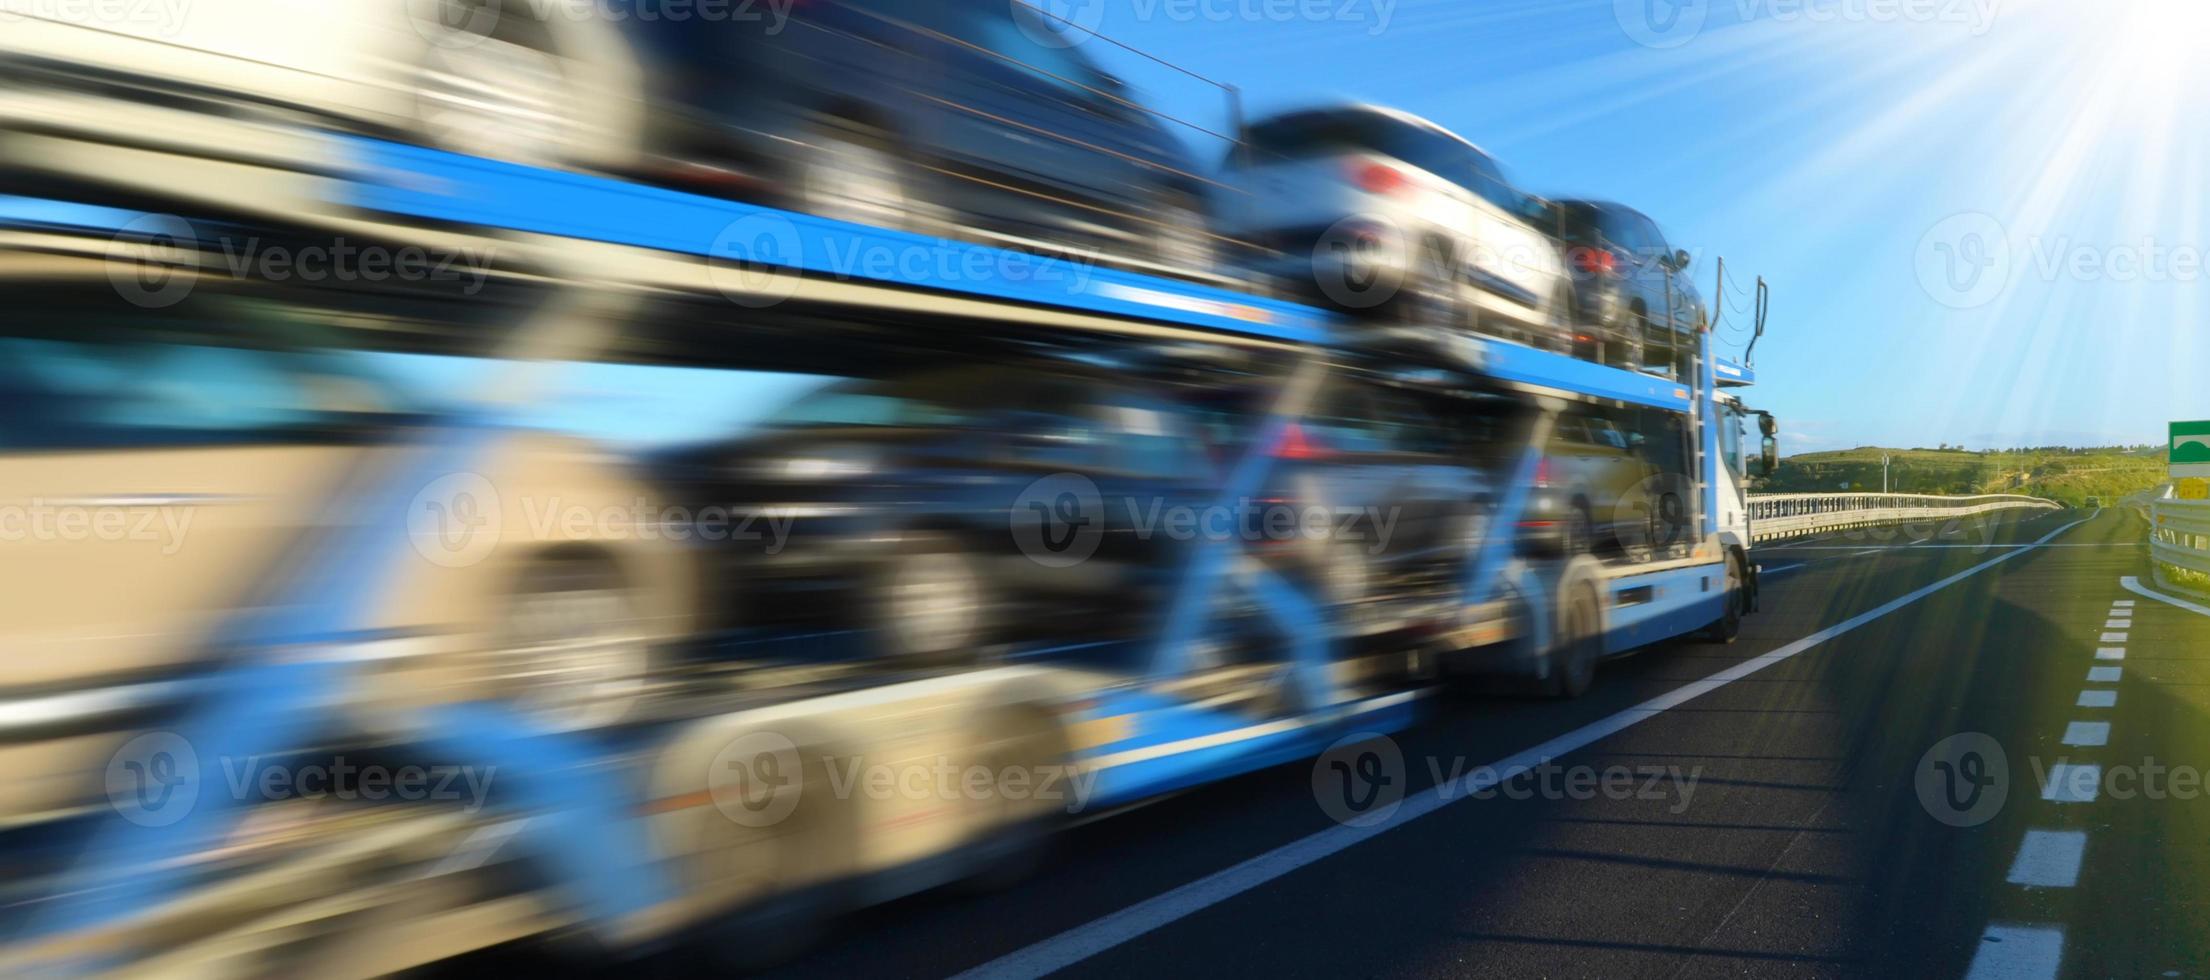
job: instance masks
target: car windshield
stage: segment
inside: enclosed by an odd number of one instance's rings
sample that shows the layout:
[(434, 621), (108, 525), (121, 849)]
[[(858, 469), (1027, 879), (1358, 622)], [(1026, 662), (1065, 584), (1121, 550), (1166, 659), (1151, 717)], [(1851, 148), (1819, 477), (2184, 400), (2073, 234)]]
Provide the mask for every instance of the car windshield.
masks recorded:
[(936, 393), (915, 385), (876, 386), (868, 383), (833, 386), (794, 401), (771, 418), (771, 424), (784, 427), (830, 427), (863, 426), (906, 427), (965, 425), (972, 411), (943, 402)]
[(1469, 159), (1480, 156), (1479, 151), (1442, 133), (1378, 113), (1341, 111), (1295, 113), (1263, 121), (1251, 127), (1247, 135), (1256, 159), (1324, 156), (1348, 152), (1371, 152), (1389, 155), (1436, 174), (1456, 174), (1470, 170)]

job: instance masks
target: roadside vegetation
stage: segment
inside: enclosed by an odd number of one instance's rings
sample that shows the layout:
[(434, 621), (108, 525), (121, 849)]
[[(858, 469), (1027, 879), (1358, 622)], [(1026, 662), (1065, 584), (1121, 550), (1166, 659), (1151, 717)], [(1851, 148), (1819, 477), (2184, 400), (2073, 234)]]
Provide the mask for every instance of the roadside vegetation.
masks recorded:
[(1882, 486), (1882, 454), (1890, 454), (1889, 485), (1890, 492), (1950, 494), (2015, 493), (2048, 498), (2072, 506), (2083, 506), (2091, 496), (2109, 503), (2153, 488), (2166, 481), (2167, 465), (2162, 445), (2123, 447), (2042, 447), (1995, 451), (1970, 451), (1958, 448), (1883, 449), (1874, 447), (1796, 455), (1783, 459), (1778, 470), (1756, 488), (1758, 492), (1837, 492), (1847, 490), (1878, 492)]

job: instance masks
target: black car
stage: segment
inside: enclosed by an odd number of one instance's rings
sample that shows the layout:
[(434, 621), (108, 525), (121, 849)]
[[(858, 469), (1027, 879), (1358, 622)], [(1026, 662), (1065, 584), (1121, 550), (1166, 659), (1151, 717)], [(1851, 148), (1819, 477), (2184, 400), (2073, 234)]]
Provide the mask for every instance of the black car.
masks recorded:
[(1200, 273), (1212, 263), (1202, 180), (1178, 139), (1050, 20), (1024, 4), (995, 0), (811, 0), (784, 8), (787, 18), (760, 17), (705, 23), (633, 17), (627, 27), (653, 73), (650, 179), (716, 194), (754, 197), (826, 217), (994, 241), (1092, 250), (1125, 262)]
[[(1287, 574), (1321, 605), (1357, 610), (1360, 623), (1410, 575), (1457, 566), (1456, 546), (1478, 531), (1477, 506), (1488, 490), (1481, 472), (1450, 457), (1451, 431), (1392, 391), (1349, 386), (1328, 389), (1305, 417), (1278, 432), (1265, 424), (1275, 386), (1264, 382), (1177, 381), (1055, 360), (1042, 364), (994, 364), (935, 369), (899, 378), (836, 382), (792, 403), (751, 436), (673, 454), (658, 467), (671, 489), (702, 514), (718, 507), (729, 521), (764, 532), (717, 547), (716, 580), (726, 583), (725, 626), (785, 635), (829, 631), (862, 635), (864, 653), (904, 662), (965, 663), (998, 643), (1127, 638), (1153, 633), (1199, 546), (1216, 542)], [(1235, 464), (1253, 452), (1273, 455), (1252, 485), (1223, 493)], [(1252, 613), (1241, 607), (1222, 619), (1241, 623)], [(1263, 566), (1238, 563), (1231, 575)]]
[(1637, 211), (1615, 203), (1587, 200), (1560, 200), (1552, 203), (1575, 286), (1577, 355), (1639, 370), (1661, 366), (1683, 377), (1686, 353), (1694, 347), (1693, 337), (1708, 321), (1707, 309), (1687, 270), (1691, 260), (1689, 253), (1669, 245), (1655, 222)]

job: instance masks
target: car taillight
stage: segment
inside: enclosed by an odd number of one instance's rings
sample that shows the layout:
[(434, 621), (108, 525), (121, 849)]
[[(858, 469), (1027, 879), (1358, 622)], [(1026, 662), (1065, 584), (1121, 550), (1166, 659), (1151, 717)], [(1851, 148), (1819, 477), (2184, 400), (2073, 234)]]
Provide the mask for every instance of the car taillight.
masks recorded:
[(1397, 193), (1409, 187), (1409, 179), (1396, 168), (1381, 163), (1367, 162), (1354, 165), (1353, 178), (1358, 187), (1370, 193), (1387, 195)]
[(1276, 458), (1295, 460), (1317, 459), (1323, 455), (1323, 451), (1308, 439), (1301, 425), (1292, 422), (1285, 429), (1274, 450)]
[(1547, 457), (1538, 461), (1538, 465), (1534, 475), (1534, 483), (1536, 487), (1545, 488), (1550, 487), (1552, 478), (1551, 467), (1551, 462)]
[(1589, 275), (1610, 275), (1616, 273), (1617, 261), (1615, 253), (1603, 248), (1579, 247), (1571, 250), (1570, 258), (1577, 271)]

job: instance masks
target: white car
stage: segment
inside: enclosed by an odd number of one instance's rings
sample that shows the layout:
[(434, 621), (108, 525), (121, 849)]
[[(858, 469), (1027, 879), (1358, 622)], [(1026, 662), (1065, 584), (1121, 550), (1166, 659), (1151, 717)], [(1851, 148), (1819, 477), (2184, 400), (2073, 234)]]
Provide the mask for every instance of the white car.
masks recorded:
[(1430, 333), (1425, 339), (1446, 342), (1459, 330), (1475, 330), (1559, 350), (1570, 336), (1572, 285), (1556, 242), (1545, 230), (1547, 210), (1542, 202), (1511, 187), (1492, 158), (1465, 139), (1429, 121), (1398, 111), (1363, 104), (1292, 111), (1250, 125), (1232, 163), (1235, 192), (1222, 207), (1225, 237), (1259, 247), (1261, 269), (1341, 307), (1382, 312), (1394, 327)]

